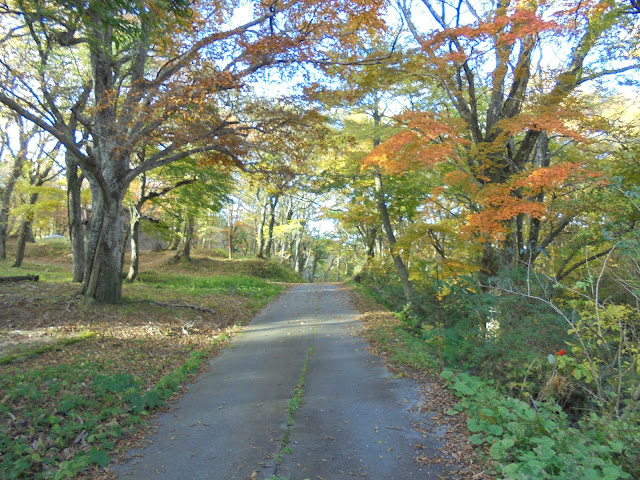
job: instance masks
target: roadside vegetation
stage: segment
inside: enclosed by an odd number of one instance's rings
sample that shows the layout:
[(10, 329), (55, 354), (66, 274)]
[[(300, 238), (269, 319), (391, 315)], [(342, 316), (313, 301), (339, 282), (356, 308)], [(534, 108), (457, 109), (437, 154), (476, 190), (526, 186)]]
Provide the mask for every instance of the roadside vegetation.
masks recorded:
[(21, 269), (10, 268), (8, 261), (0, 261), (0, 277), (30, 273), (41, 276), (39, 282), (0, 283), (0, 389), (2, 425), (0, 432), (0, 477), (8, 479), (20, 478), (53, 479), (106, 476), (100, 469), (141, 438), (148, 416), (162, 409), (228, 340), (249, 319), (266, 303), (285, 290), (284, 282), (300, 281), (299, 277), (286, 267), (269, 261), (252, 259), (228, 260), (210, 252), (195, 252), (192, 262), (171, 262), (169, 252), (145, 252), (138, 281), (124, 286), (122, 303), (115, 305), (100, 305), (85, 301), (79, 294), (79, 285), (71, 282), (68, 242), (57, 240), (28, 245), (26, 260)]
[(595, 279), (610, 296), (606, 302), (596, 301), (585, 284), (579, 281), (572, 289), (555, 288), (553, 298), (546, 301), (541, 293), (527, 297), (505, 288), (505, 277), (492, 279), (492, 284), (503, 288), (484, 291), (474, 288), (471, 278), (459, 279), (457, 283), (416, 282), (415, 301), (405, 304), (402, 287), (393, 277), (393, 265), (380, 263), (362, 275), (356, 289), (361, 294), (386, 306), (366, 315), (366, 334), (394, 365), (440, 376), (441, 381), (460, 401), (446, 412), (450, 416), (465, 414), (471, 442), (486, 463), (486, 472), (499, 479), (640, 479), (640, 406), (638, 400), (640, 372), (638, 368), (638, 312), (630, 301), (637, 295), (636, 280), (625, 284), (626, 298), (610, 278)]

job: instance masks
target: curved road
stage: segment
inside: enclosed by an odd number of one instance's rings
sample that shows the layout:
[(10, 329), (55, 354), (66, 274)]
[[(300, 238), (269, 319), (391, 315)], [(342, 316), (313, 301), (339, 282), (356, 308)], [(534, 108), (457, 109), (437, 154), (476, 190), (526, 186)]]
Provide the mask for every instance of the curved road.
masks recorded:
[[(296, 480), (334, 480), (364, 478), (371, 480), (438, 479), (451, 478), (443, 464), (420, 466), (414, 462), (414, 446), (421, 445), (420, 455), (431, 452), (433, 457), (439, 456), (438, 443), (413, 429), (411, 425), (429, 423), (425, 416), (409, 411), (418, 399), (417, 387), (409, 381), (391, 377), (379, 359), (366, 350), (367, 342), (351, 333), (357, 316), (342, 285), (330, 284), (305, 284), (295, 286), (264, 309), (222, 354), (211, 360), (211, 370), (202, 374), (170, 412), (160, 417), (158, 431), (150, 437), (151, 442), (145, 450), (129, 452), (130, 460), (114, 469), (121, 479), (168, 480), (192, 479), (221, 480), (268, 479), (274, 477)], [(291, 419), (288, 409), (305, 366), (303, 401)]]

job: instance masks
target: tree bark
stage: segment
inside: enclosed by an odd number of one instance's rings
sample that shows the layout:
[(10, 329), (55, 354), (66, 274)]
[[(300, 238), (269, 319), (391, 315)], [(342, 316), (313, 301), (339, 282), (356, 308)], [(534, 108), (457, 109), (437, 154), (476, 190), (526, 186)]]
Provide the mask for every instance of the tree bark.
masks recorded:
[(176, 253), (173, 258), (174, 261), (183, 260), (189, 262), (191, 261), (190, 254), (195, 223), (192, 213), (187, 215), (184, 221), (180, 238)]
[(92, 202), (92, 215), (86, 241), (86, 255), (85, 270), (83, 282), (83, 294), (101, 303), (118, 303), (121, 298), (122, 268), (121, 257), (124, 224), (122, 220), (122, 197), (110, 194), (105, 200), (103, 191), (98, 191)]
[(266, 201), (263, 205), (262, 211), (261, 218), (258, 223), (257, 239), (258, 245), (257, 250), (257, 258), (264, 258), (265, 243), (264, 232), (264, 226), (266, 222), (267, 209), (270, 203)]
[(131, 209), (130, 228), (130, 264), (126, 280), (129, 284), (136, 280), (139, 270), (139, 235), (141, 212), (137, 205)]
[(7, 282), (32, 281), (36, 281), (35, 282), (39, 281), (39, 276), (35, 275), (27, 275), (25, 276), (18, 276), (0, 277), (0, 283)]
[(21, 129), (20, 136), (20, 148), (18, 152), (15, 156), (13, 165), (3, 193), (2, 202), (0, 205), (0, 258), (6, 259), (6, 240), (8, 236), (9, 216), (10, 203), (15, 184), (21, 175), (26, 153), (27, 140)]
[(269, 216), (270, 214), (268, 229), (268, 239), (265, 250), (266, 255), (269, 259), (271, 257), (273, 248), (273, 233), (276, 221), (275, 211), (279, 200), (279, 196), (274, 195), (269, 198)]
[(232, 207), (233, 209), (233, 203), (229, 203), (227, 215), (228, 229), (228, 258), (230, 261), (233, 257), (232, 255), (233, 253), (233, 212)]
[(310, 283), (314, 283), (315, 279), (316, 269), (317, 271), (317, 266), (319, 261), (319, 257), (315, 251), (313, 254), (313, 260), (311, 273), (309, 279)]
[(85, 262), (85, 252), (84, 229), (82, 221), (81, 194), (81, 186), (85, 175), (78, 175), (78, 167), (77, 162), (71, 153), (68, 150), (65, 154), (67, 190), (67, 201), (69, 232), (71, 244), (73, 267), (73, 274), (72, 281), (80, 283), (83, 281)]

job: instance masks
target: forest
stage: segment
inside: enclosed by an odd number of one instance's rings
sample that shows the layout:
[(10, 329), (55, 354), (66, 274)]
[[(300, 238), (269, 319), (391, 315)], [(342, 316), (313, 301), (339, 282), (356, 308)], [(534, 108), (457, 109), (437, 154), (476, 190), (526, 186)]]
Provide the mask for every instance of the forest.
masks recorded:
[(640, 478), (640, 211), (640, 2), (631, 0), (1, 0), (0, 11), (0, 257), (6, 270), (21, 276), (26, 250), (33, 244), (62, 240), (73, 257), (72, 282), (79, 286), (85, 302), (103, 306), (125, 302), (122, 286), (139, 282), (140, 262), (153, 251), (169, 251), (176, 265), (189, 264), (194, 253), (209, 252), (231, 259), (268, 259), (292, 269), (307, 282), (350, 282), (354, 289), (395, 311), (395, 325), (380, 326), (379, 340), (421, 350), (425, 368), (443, 375), (468, 415), (472, 441), (502, 479), (578, 478), (595, 479)]

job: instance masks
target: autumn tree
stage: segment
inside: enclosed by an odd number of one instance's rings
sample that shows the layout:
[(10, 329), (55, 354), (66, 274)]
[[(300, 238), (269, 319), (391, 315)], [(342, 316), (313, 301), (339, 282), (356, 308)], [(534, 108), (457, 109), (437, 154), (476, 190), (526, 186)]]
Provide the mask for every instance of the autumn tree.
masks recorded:
[[(394, 187), (387, 184), (399, 179), (392, 180), (379, 165), (370, 164), (362, 166), (360, 162), (367, 153), (374, 149), (390, 136), (393, 130), (391, 119), (393, 109), (400, 105), (406, 94), (406, 78), (396, 67), (401, 58), (395, 50), (395, 44), (376, 41), (370, 49), (377, 60), (371, 64), (366, 63), (351, 65), (337, 71), (335, 76), (342, 81), (338, 89), (319, 86), (314, 91), (310, 90), (311, 97), (324, 102), (326, 108), (336, 109), (341, 112), (348, 112), (346, 120), (341, 120), (342, 135), (353, 140), (343, 145), (342, 160), (345, 164), (341, 172), (336, 168), (329, 169), (335, 174), (348, 178), (344, 185), (358, 195), (358, 201), (349, 206), (351, 221), (355, 220), (353, 213), (363, 209), (367, 212), (360, 216), (361, 222), (355, 226), (366, 244), (368, 264), (372, 260), (373, 248), (379, 230), (384, 234), (390, 255), (402, 284), (406, 301), (410, 302), (413, 296), (413, 286), (403, 253), (397, 244), (398, 217), (394, 218), (389, 204), (413, 204), (409, 198), (395, 198), (390, 194)], [(372, 218), (372, 212), (366, 205), (374, 206), (377, 218)]]
[[(550, 210), (554, 190), (578, 184), (589, 175), (583, 162), (560, 161), (564, 142), (584, 142), (593, 127), (583, 115), (580, 93), (584, 86), (614, 75), (622, 76), (638, 68), (627, 39), (635, 18), (629, 15), (628, 6), (596, 1), (555, 4), (499, 1), (494, 4), (476, 5), (465, 0), (449, 6), (448, 2), (424, 0), (419, 2), (400, 0), (398, 5), (417, 48), (410, 52), (404, 67), (408, 73), (425, 78), (443, 92), (445, 100), (439, 108), (427, 111), (413, 110), (399, 118), (406, 128), (377, 149), (368, 160), (389, 172), (444, 165), (452, 166), (443, 175), (444, 186), (431, 197), (432, 202), (449, 203), (452, 194), (465, 199), (467, 233), (485, 245), (479, 263), (483, 272), (493, 276), (502, 265), (531, 264), (575, 221), (575, 215), (568, 209)], [(545, 64), (545, 54), (554, 47), (562, 59), (559, 65)]]
[[(122, 200), (131, 182), (142, 173), (197, 153), (214, 153), (239, 162), (245, 149), (243, 133), (261, 126), (241, 124), (231, 111), (224, 93), (239, 89), (251, 76), (267, 67), (311, 61), (330, 61), (334, 52), (350, 48), (354, 44), (356, 30), (381, 27), (377, 12), (381, 5), (352, 0), (345, 2), (313, 2), (297, 1), (267, 6), (255, 3), (250, 20), (240, 24), (233, 17), (235, 3), (190, 4), (181, 0), (77, 2), (60, 0), (43, 2), (19, 1), (3, 4), (2, 13), (8, 20), (2, 38), (3, 63), (0, 102), (58, 139), (74, 157), (93, 186), (93, 213), (87, 236), (84, 294), (99, 301), (118, 302), (121, 289)], [(64, 64), (75, 78), (75, 88), (68, 88), (64, 95), (52, 88), (51, 78)], [(161, 145), (156, 153), (137, 165), (131, 166), (131, 154), (142, 145)], [(87, 144), (79, 145), (69, 117), (76, 118), (89, 133)], [(34, 75), (14, 60), (24, 55), (38, 64)], [(16, 51), (13, 45), (18, 37), (26, 37), (28, 51)], [(73, 61), (79, 57), (89, 58), (88, 68), (79, 70)], [(61, 97), (75, 105), (71, 112), (61, 108)], [(79, 101), (88, 91), (91, 95), (86, 105)]]

